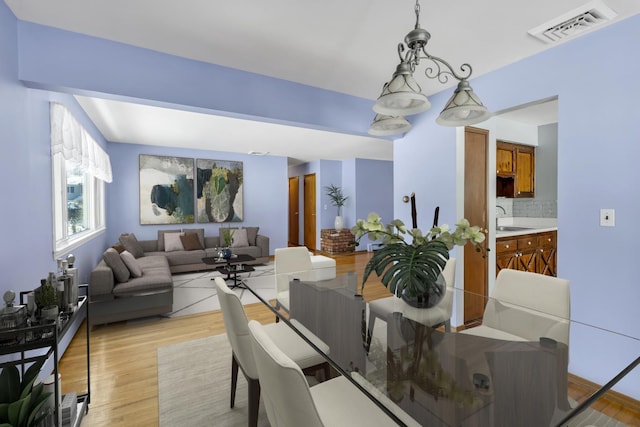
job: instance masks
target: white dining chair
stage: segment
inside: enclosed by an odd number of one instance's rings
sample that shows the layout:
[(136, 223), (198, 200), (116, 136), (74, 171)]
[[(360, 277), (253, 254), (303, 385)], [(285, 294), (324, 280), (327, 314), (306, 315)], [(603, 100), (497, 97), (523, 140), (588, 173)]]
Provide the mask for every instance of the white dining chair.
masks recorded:
[[(234, 408), (237, 383), (238, 369), (241, 369), (248, 383), (248, 425), (252, 427), (257, 425), (260, 394), (259, 376), (254, 358), (248, 326), (248, 320), (239, 297), (229, 288), (221, 277), (216, 277), (214, 282), (216, 287), (227, 335), (232, 349), (232, 370), (230, 407)], [(277, 346), (298, 366), (308, 372), (323, 370), (325, 379), (330, 375), (329, 366), (324, 357), (303, 340), (291, 327), (283, 323), (275, 323), (264, 326), (264, 331)], [(300, 329), (323, 353), (328, 354), (330, 350), (327, 345), (300, 324), (296, 322), (296, 328)]]
[(494, 287), (485, 309), (481, 325), (460, 332), (462, 333), (513, 341), (537, 341), (541, 338), (549, 338), (568, 345), (570, 329), (570, 289), (568, 280), (540, 274), (510, 269), (502, 269), (498, 274)]
[(440, 302), (433, 307), (429, 308), (418, 308), (410, 306), (400, 298), (393, 296), (382, 298), (372, 301), (368, 304), (369, 312), (368, 330), (369, 338), (372, 337), (376, 318), (380, 318), (386, 320), (388, 315), (394, 312), (400, 312), (405, 317), (430, 327), (437, 327), (443, 325), (446, 331), (450, 333), (450, 320), (452, 313), (454, 294), (456, 258), (449, 258), (446, 263), (441, 273), (445, 281), (447, 288), (444, 296)]
[(273, 341), (260, 323), (253, 320), (249, 322), (249, 327), (256, 364), (264, 397), (265, 407), (270, 424), (275, 427), (284, 427), (361, 426), (396, 426), (397, 424), (347, 379), (341, 376), (310, 387), (301, 370)]

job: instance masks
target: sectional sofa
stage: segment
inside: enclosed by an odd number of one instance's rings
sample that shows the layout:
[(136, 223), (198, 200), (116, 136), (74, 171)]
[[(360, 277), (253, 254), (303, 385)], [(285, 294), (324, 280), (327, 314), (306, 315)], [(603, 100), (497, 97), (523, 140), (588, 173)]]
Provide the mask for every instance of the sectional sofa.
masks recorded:
[[(202, 258), (217, 256), (218, 250), (223, 244), (219, 236), (205, 236), (203, 228), (189, 229), (159, 230), (157, 240), (138, 240), (133, 233), (121, 234), (118, 243), (104, 251), (103, 258), (90, 274), (89, 293), (92, 325), (108, 323), (168, 313), (172, 311), (173, 299), (173, 289), (172, 274), (211, 269), (213, 266), (203, 263)], [(269, 238), (259, 234), (259, 227), (232, 228), (234, 234), (233, 253), (252, 255), (256, 260), (246, 264), (261, 264), (269, 261)]]

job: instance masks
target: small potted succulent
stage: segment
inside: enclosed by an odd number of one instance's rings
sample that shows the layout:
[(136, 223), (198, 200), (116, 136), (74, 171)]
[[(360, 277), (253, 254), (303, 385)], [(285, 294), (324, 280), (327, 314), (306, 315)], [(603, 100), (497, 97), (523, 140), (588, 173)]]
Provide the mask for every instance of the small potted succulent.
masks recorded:
[(58, 298), (57, 291), (52, 282), (48, 279), (43, 279), (41, 282), (41, 286), (34, 291), (36, 304), (40, 310), (41, 318), (55, 321), (58, 316)]

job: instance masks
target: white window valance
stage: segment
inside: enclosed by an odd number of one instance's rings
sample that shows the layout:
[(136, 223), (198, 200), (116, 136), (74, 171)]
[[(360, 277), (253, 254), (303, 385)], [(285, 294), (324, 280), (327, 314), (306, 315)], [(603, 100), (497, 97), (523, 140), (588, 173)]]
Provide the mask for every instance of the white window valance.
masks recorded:
[(53, 155), (60, 153), (65, 160), (71, 161), (82, 168), (83, 171), (103, 181), (108, 183), (112, 182), (112, 173), (110, 159), (108, 155), (81, 125), (64, 105), (52, 102), (50, 105), (51, 125), (51, 142)]

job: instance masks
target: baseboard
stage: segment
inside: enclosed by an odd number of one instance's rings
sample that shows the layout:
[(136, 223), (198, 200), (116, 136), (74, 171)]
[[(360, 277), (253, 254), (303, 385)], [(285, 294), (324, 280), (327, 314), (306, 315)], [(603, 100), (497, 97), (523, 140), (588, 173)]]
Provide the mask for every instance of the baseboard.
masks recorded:
[[(600, 399), (619, 404), (627, 408), (640, 412), (640, 401), (632, 398), (622, 393), (613, 390), (609, 390)], [(575, 384), (588, 390), (593, 393), (600, 389), (601, 386), (593, 382), (573, 374), (569, 373), (568, 376), (569, 382)]]

